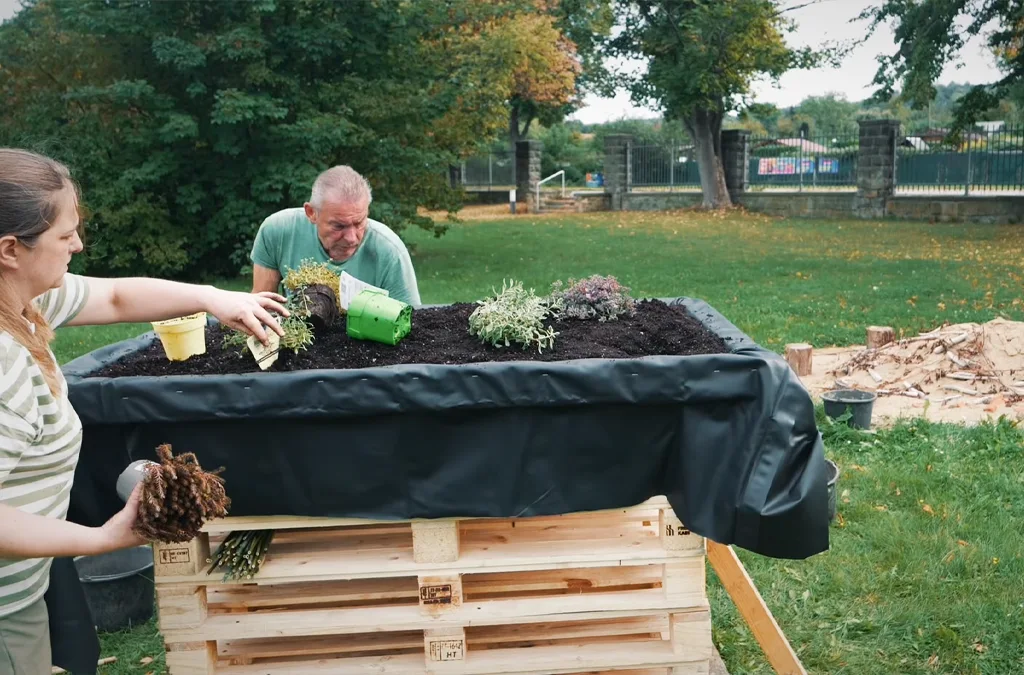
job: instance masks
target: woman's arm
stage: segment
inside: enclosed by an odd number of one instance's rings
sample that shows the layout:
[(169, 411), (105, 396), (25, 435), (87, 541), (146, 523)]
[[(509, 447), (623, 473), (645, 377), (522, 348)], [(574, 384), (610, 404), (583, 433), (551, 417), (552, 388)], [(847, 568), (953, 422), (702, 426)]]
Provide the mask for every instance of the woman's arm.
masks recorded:
[(17, 559), (94, 555), (145, 544), (145, 540), (133, 532), (132, 528), (138, 513), (140, 487), (137, 487), (125, 507), (100, 528), (92, 528), (57, 519), (30, 514), (0, 503), (0, 558)]
[(289, 316), (282, 303), (287, 300), (277, 293), (267, 292), (256, 294), (223, 290), (212, 286), (197, 285), (152, 278), (107, 278), (83, 277), (89, 287), (88, 298), (84, 307), (67, 325), (88, 325), (159, 321), (204, 311), (214, 316), (226, 325), (254, 336), (266, 345), (268, 341), (263, 325), (283, 336), (283, 331), (270, 311)]

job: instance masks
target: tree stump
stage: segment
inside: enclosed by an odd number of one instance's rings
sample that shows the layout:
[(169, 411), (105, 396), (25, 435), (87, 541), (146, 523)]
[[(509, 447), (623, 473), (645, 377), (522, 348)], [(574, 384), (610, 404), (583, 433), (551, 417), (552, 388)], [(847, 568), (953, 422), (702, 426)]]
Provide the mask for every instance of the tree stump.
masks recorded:
[(813, 350), (812, 345), (804, 343), (795, 343), (793, 344), (787, 344), (785, 348), (785, 359), (798, 376), (806, 376), (812, 374), (812, 362)]
[(334, 325), (338, 318), (339, 314), (337, 299), (337, 295), (331, 287), (323, 284), (311, 284), (300, 291), (306, 300), (306, 304), (310, 312), (308, 319), (315, 332), (319, 332)]
[(868, 349), (877, 349), (895, 340), (895, 333), (893, 327), (869, 326), (867, 330), (866, 344)]

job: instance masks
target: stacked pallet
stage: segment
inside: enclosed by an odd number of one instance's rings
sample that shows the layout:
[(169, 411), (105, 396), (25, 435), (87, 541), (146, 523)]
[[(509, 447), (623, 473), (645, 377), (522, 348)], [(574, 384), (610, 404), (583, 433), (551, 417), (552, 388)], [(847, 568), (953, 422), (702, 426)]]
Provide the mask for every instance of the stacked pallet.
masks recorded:
[[(159, 625), (166, 644), (166, 661), (170, 675), (339, 673), (484, 675), (602, 673), (621, 675), (686, 675), (707, 673), (713, 651), (706, 589), (704, 540), (686, 530), (663, 498), (629, 508), (546, 517), (382, 522), (344, 519), (266, 518), (228, 518), (208, 525), (203, 535), (186, 545), (155, 546)], [(225, 581), (219, 572), (209, 573), (210, 552), (233, 530), (276, 529), (275, 537), (259, 574), (245, 581)]]

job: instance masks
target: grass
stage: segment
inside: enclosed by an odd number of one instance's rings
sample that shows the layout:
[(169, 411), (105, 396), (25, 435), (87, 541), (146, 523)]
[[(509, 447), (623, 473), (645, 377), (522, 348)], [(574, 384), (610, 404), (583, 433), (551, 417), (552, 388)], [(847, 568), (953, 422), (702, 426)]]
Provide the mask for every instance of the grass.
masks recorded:
[[(1020, 260), (1024, 259), (1024, 230), (1014, 227), (885, 222), (780, 220), (759, 216), (711, 216), (682, 213), (603, 213), (491, 220), (459, 224), (440, 240), (416, 231), (409, 234), (424, 302), (477, 300), (513, 277), (544, 292), (554, 279), (598, 273), (616, 275), (638, 295), (702, 297), (760, 343), (779, 350), (786, 342), (807, 341), (819, 346), (862, 342), (865, 325), (884, 324), (912, 333), (945, 322), (984, 321), (999, 315), (1022, 320)], [(970, 428), (913, 421), (872, 433), (855, 432), (820, 417), (827, 455), (840, 465), (839, 508), (830, 551), (805, 561), (778, 561), (740, 551), (744, 564), (810, 673), (1004, 673), (1024, 671), (1024, 535), (1024, 432), (1007, 421)], [(733, 675), (772, 673), (752, 636), (713, 575), (709, 574), (716, 643)], [(162, 643), (151, 623), (132, 632), (103, 636), (104, 655), (117, 654), (120, 662), (103, 670), (106, 674), (163, 672)], [(61, 329), (56, 350), (62, 361), (149, 327)], [(144, 655), (156, 659), (145, 667), (138, 663)], [(246, 280), (225, 283), (245, 289)]]

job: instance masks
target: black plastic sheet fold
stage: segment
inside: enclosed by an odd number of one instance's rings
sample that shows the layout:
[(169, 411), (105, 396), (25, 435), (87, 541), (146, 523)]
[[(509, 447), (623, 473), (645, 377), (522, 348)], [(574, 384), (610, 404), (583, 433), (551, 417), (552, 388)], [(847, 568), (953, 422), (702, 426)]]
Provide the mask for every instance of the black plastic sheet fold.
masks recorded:
[(680, 519), (695, 533), (771, 557), (801, 559), (829, 549), (826, 472), (822, 444), (809, 394), (782, 357), (757, 345), (704, 301), (678, 298), (665, 301), (685, 307), (730, 346), (730, 354), (566, 361), (397, 366), (352, 370), (319, 370), (206, 376), (91, 378), (86, 375), (156, 339), (152, 333), (98, 350), (64, 366), (72, 402), (86, 427), (69, 519), (88, 525), (100, 525), (123, 506), (115, 492), (116, 477), (133, 459), (154, 458), (157, 445), (170, 442), (175, 452), (195, 452), (204, 468), (223, 468), (233, 516), (292, 515), (385, 519), (534, 516), (629, 506), (665, 494)]

